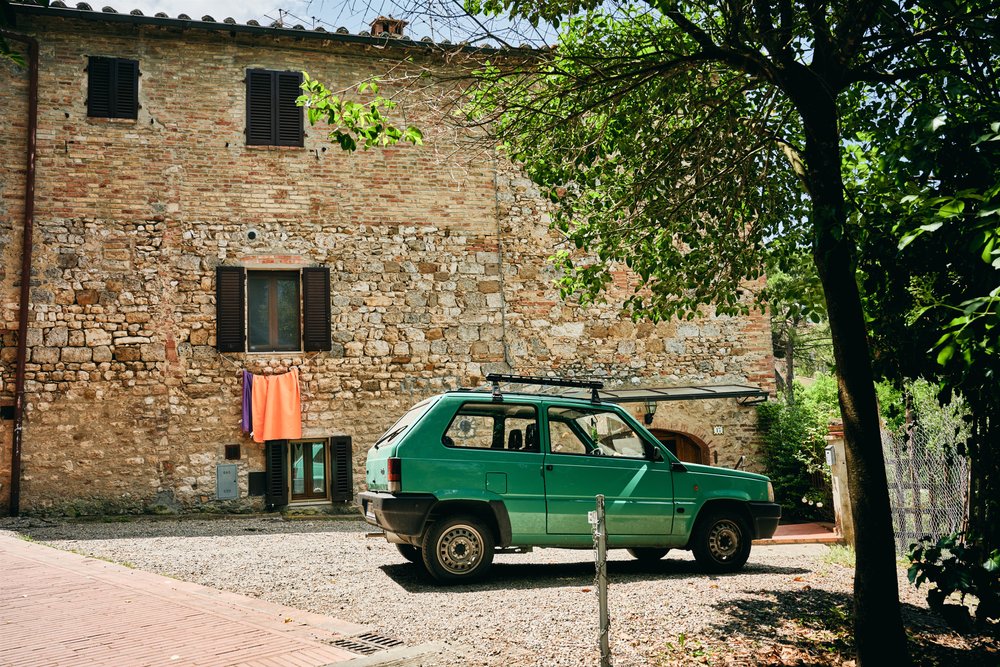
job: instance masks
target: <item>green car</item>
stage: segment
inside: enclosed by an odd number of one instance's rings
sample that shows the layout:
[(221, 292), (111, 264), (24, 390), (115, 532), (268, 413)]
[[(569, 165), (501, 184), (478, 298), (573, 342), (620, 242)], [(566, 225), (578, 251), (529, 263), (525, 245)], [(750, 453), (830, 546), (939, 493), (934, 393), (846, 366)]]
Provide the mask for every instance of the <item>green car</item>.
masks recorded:
[[(476, 580), (490, 568), (495, 552), (525, 552), (534, 547), (590, 548), (593, 540), (587, 513), (595, 508), (595, 495), (604, 494), (609, 548), (625, 548), (640, 561), (660, 560), (671, 549), (691, 549), (698, 563), (709, 572), (734, 572), (747, 562), (753, 539), (773, 536), (781, 514), (768, 478), (754, 473), (681, 462), (621, 406), (599, 400), (600, 383), (492, 375), (494, 390), (458, 390), (434, 396), (413, 406), (369, 449), (366, 465), (367, 491), (359, 495), (365, 520), (381, 528), (406, 559), (422, 563), (437, 581), (448, 583)], [(591, 398), (537, 393), (499, 393), (498, 380), (591, 389)]]

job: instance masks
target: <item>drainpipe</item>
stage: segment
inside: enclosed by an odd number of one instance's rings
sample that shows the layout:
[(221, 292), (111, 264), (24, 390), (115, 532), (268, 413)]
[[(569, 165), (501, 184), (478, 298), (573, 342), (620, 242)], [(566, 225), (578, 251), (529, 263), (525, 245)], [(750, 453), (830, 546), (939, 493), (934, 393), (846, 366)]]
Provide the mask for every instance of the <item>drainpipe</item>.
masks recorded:
[(4, 39), (25, 43), (28, 48), (29, 90), (28, 128), (25, 184), (22, 253), (20, 280), (19, 315), (16, 363), (14, 421), (11, 463), (11, 480), (9, 516), (19, 516), (22, 436), (24, 407), (24, 391), (27, 348), (28, 316), (30, 299), (31, 259), (33, 239), (36, 141), (38, 89), (38, 42), (34, 38), (2, 31)]

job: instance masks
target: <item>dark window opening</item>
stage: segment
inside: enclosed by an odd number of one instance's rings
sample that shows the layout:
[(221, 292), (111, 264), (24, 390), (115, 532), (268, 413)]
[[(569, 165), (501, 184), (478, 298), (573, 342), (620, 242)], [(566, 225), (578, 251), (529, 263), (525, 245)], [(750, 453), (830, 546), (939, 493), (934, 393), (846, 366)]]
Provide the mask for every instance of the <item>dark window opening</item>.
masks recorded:
[(303, 146), (304, 129), (302, 108), (296, 105), (296, 100), (302, 93), (300, 87), (303, 79), (301, 72), (284, 72), (265, 70), (248, 70), (246, 80), (247, 121), (246, 136), (249, 145)]
[(239, 444), (229, 444), (225, 446), (225, 460), (237, 460), (241, 459), (241, 448)]
[(88, 62), (88, 93), (87, 104), (89, 117), (136, 119), (138, 110), (138, 82), (139, 72), (138, 61), (118, 58), (91, 56)]
[(298, 272), (270, 271), (252, 271), (247, 273), (247, 300), (248, 350), (253, 352), (268, 351), (300, 351), (300, 285)]

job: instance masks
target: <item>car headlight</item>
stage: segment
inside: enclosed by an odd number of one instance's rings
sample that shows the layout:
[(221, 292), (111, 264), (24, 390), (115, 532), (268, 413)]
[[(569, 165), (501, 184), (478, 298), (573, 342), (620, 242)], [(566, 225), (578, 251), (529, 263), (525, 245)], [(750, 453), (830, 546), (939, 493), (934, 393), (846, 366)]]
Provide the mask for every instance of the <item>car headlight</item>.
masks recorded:
[(768, 498), (768, 502), (775, 502), (775, 496), (773, 486), (769, 480), (767, 484)]

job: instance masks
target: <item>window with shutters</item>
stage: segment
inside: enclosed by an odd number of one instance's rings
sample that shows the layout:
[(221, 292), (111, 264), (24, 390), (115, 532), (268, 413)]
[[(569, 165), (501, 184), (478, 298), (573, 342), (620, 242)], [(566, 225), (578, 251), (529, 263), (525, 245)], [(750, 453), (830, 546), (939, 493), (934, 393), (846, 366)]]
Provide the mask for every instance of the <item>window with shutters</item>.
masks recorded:
[(216, 344), (220, 352), (271, 352), (322, 351), (331, 349), (330, 273), (327, 267), (309, 267), (298, 270), (247, 270), (243, 267), (218, 266), (216, 276)]
[(353, 497), (352, 436), (332, 436), (334, 437), (286, 441), (268, 441), (265, 446), (265, 503), (273, 509), (292, 503), (326, 501), (350, 501)]
[(138, 86), (139, 68), (138, 61), (118, 58), (91, 56), (88, 61), (88, 89), (87, 104), (89, 117), (136, 119), (139, 106), (138, 101)]
[(247, 71), (246, 83), (247, 117), (246, 139), (248, 145), (303, 146), (304, 129), (302, 108), (296, 105), (296, 100), (302, 93), (300, 86), (303, 80), (301, 72), (286, 72), (256, 69)]

